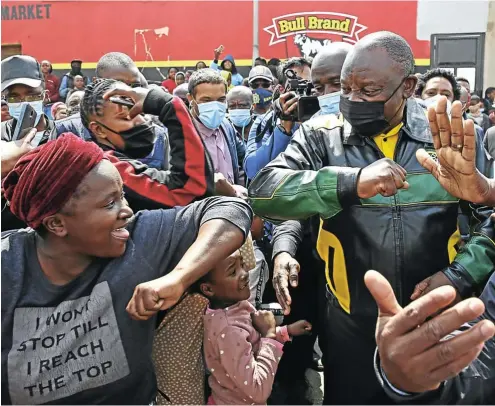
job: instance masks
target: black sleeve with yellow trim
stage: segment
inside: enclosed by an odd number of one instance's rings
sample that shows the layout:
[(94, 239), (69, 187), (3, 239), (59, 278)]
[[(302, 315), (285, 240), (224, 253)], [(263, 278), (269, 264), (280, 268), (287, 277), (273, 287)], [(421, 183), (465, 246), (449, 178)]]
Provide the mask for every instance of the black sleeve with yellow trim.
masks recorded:
[(493, 209), (485, 206), (482, 207), (471, 204), (472, 213), (472, 217), (478, 224), (473, 230), (469, 239), (465, 246), (461, 249), (450, 266), (443, 271), (446, 276), (452, 283), (463, 298), (471, 297), (474, 294), (478, 295), (483, 289), (487, 281), (495, 268), (495, 235), (494, 222), (490, 216), (493, 214)]
[[(251, 205), (256, 214), (275, 223), (280, 221), (305, 219), (315, 215), (325, 218), (333, 217), (345, 207), (354, 204), (360, 204), (357, 194), (357, 180), (361, 168), (328, 166), (329, 158), (320, 133), (313, 128), (309, 122), (300, 126), (294, 135), (286, 150), (258, 173), (252, 181), (248, 190)], [(331, 131), (334, 135), (339, 136), (342, 123), (336, 116), (326, 116), (330, 122), (326, 124), (326, 129)]]

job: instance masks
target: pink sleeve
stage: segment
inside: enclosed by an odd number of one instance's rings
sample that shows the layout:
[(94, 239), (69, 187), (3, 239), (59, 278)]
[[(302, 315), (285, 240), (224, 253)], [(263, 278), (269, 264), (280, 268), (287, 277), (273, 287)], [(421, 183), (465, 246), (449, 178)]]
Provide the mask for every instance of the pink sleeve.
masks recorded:
[(291, 337), (289, 335), (287, 326), (283, 326), (281, 327), (277, 327), (276, 329), (276, 333), (277, 341), (283, 344), (284, 343), (288, 341), (291, 341)]
[(275, 340), (265, 338), (261, 338), (258, 354), (254, 354), (252, 346), (248, 339), (250, 335), (248, 331), (237, 327), (230, 326), (223, 330), (217, 340), (221, 363), (229, 377), (235, 382), (237, 387), (256, 404), (265, 404), (271, 393), (275, 375), (282, 353), (282, 344)]

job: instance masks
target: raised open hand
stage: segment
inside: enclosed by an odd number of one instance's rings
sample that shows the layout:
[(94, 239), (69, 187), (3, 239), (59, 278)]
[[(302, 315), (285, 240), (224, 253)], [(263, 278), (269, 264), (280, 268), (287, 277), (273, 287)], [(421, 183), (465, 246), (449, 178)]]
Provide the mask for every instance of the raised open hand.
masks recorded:
[(481, 203), (486, 200), (490, 188), (488, 179), (481, 174), (476, 168), (476, 147), (475, 128), (472, 120), (462, 120), (462, 104), (457, 101), (453, 103), (450, 120), (446, 111), (447, 101), (446, 97), (441, 97), (436, 106), (431, 106), (428, 110), (428, 117), (437, 156), (437, 162), (423, 149), (418, 150), (416, 155), (418, 160), (423, 167), (432, 173), (442, 186), (452, 195), (464, 200), (476, 203)]

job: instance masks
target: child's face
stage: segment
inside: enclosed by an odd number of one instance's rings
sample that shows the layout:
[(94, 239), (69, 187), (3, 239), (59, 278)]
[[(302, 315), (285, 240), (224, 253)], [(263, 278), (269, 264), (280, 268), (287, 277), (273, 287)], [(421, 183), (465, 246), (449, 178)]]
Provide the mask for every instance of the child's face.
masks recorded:
[(247, 300), (250, 296), (249, 283), (249, 274), (244, 268), (240, 252), (237, 251), (220, 263), (210, 272), (209, 281), (201, 285), (202, 292), (209, 298), (217, 302), (228, 304), (234, 304), (243, 300)]
[(76, 77), (74, 80), (74, 84), (76, 88), (81, 89), (84, 87), (84, 79), (81, 77)]

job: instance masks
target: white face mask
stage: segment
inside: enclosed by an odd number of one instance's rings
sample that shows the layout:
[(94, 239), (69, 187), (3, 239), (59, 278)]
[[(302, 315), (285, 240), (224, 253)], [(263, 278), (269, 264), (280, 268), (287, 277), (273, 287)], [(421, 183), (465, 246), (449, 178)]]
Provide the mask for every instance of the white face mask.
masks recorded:
[[(439, 100), (442, 95), (436, 95), (436, 96), (423, 100), (423, 103), (426, 107), (427, 110), (430, 106), (436, 106)], [(449, 117), (451, 113), (452, 103), (450, 100), (447, 100), (447, 106), (446, 111), (448, 116), (449, 114)]]
[[(22, 107), (23, 103), (26, 103), (24, 102), (20, 102), (18, 103), (9, 103), (8, 102), (10, 115), (17, 120), (19, 120)], [(39, 122), (43, 113), (43, 101), (41, 100), (39, 101), (28, 102), (34, 109), (37, 115), (36, 121), (34, 122), (36, 126)]]

